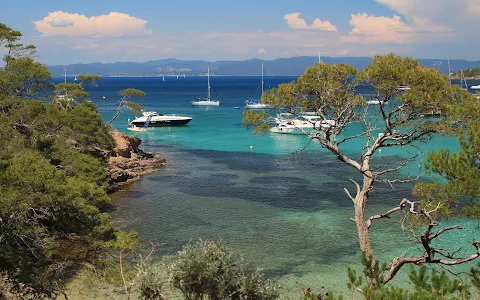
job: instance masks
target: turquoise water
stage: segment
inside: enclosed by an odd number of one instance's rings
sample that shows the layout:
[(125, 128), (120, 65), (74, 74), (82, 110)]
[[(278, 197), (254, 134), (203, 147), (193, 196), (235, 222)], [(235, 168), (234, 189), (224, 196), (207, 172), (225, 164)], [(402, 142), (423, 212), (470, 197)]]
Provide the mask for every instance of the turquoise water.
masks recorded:
[[(190, 101), (206, 94), (206, 78), (196, 77), (162, 82), (160, 78), (101, 78), (98, 88), (89, 88), (90, 94), (106, 120), (112, 117), (119, 98), (117, 91), (129, 87), (143, 89), (148, 96), (139, 100), (147, 109), (163, 113), (178, 113), (192, 116), (194, 120), (184, 127), (158, 128), (136, 135), (142, 139), (144, 150), (159, 152), (167, 159), (168, 164), (115, 196), (118, 200), (114, 218), (116, 225), (138, 231), (143, 241), (149, 240), (162, 245), (158, 254), (174, 254), (185, 243), (199, 238), (221, 240), (254, 264), (265, 269), (269, 275), (277, 277), (287, 293), (294, 288), (296, 281), (313, 288), (326, 286), (338, 291), (345, 291), (347, 275), (346, 266), (359, 266), (359, 253), (355, 224), (348, 219), (353, 217), (352, 203), (343, 191), (344, 187), (355, 190), (349, 179), (359, 179), (356, 171), (342, 164), (331, 154), (314, 143), (295, 155), (290, 154), (301, 149), (308, 143), (307, 137), (269, 134), (252, 135), (250, 130), (241, 126), (242, 111), (233, 107), (243, 105), (243, 100), (258, 95), (259, 77), (211, 77), (214, 94), (221, 102), (221, 107), (199, 108), (190, 106)], [(420, 253), (409, 232), (400, 231), (400, 215), (390, 219), (376, 222), (371, 229), (372, 246), (381, 259), (390, 259), (405, 252)], [(394, 206), (404, 197), (410, 197), (412, 184), (390, 186), (379, 183), (371, 194), (367, 215), (382, 212)], [(458, 244), (466, 244), (465, 251), (469, 252), (469, 243), (479, 232), (476, 221), (462, 220), (465, 230), (456, 233)], [(408, 149), (385, 149), (375, 158), (378, 163), (388, 165), (408, 155)], [(424, 153), (441, 147), (458, 148), (456, 141), (446, 137), (436, 137), (426, 145), (419, 145)], [(112, 124), (121, 131), (126, 131), (127, 118), (134, 118), (128, 113), (124, 113)], [(271, 77), (267, 80), (272, 86), (295, 79), (291, 77)], [(417, 176), (418, 162), (405, 169), (403, 175)], [(350, 143), (345, 151), (355, 158), (358, 143)], [(394, 281), (400, 283), (405, 282), (405, 273), (400, 273)], [(360, 93), (369, 94), (368, 88), (361, 88)]]

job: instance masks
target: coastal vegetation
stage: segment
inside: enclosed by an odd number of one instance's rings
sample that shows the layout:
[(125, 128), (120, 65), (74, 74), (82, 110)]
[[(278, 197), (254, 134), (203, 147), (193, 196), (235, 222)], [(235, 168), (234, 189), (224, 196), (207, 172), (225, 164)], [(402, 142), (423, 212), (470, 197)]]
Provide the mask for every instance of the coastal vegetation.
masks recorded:
[[(310, 142), (317, 142), (336, 156), (339, 161), (358, 171), (358, 177), (350, 179), (357, 191), (352, 195), (347, 187), (344, 191), (353, 204), (353, 221), (357, 227), (359, 246), (366, 258), (366, 268), (373, 270), (367, 278), (366, 288), (375, 290), (392, 280), (400, 269), (408, 265), (433, 265), (450, 266), (473, 261), (480, 256), (480, 241), (474, 236), (469, 251), (461, 257), (454, 249), (441, 249), (435, 246), (435, 240), (448, 232), (464, 229), (460, 226), (441, 227), (441, 218), (464, 216), (479, 218), (480, 195), (478, 187), (480, 171), (478, 161), (480, 155), (478, 126), (480, 121), (478, 99), (459, 87), (450, 85), (446, 76), (440, 75), (437, 70), (423, 67), (415, 59), (390, 54), (383, 56), (377, 55), (362, 73), (345, 64), (329, 65), (320, 63), (307, 69), (297, 82), (282, 84), (266, 93), (261, 100), (300, 118), (304, 111), (315, 112), (329, 125), (308, 135)], [(423, 143), (427, 143), (434, 135), (449, 134), (457, 137), (462, 145), (461, 153), (452, 153), (446, 150), (429, 154), (426, 164), (427, 171), (440, 177), (435, 182), (417, 184), (413, 199), (398, 199), (398, 205), (386, 211), (367, 217), (366, 210), (371, 194), (375, 193), (375, 186), (383, 183), (391, 186), (418, 181), (422, 174), (403, 176), (402, 169), (407, 168), (421, 157)], [(382, 267), (377, 266), (378, 260), (370, 241), (370, 228), (381, 220), (404, 211), (402, 227), (410, 230), (423, 250), (416, 255), (406, 253), (394, 258)], [(244, 112), (244, 125), (253, 125), (255, 133), (269, 130), (267, 113)], [(406, 149), (407, 158), (388, 163), (378, 158), (381, 150), (390, 148)], [(376, 105), (367, 107), (366, 100), (355, 92), (355, 85), (371, 85)], [(346, 144), (354, 140), (363, 143), (354, 154), (345, 150)], [(409, 86), (408, 90), (399, 89), (400, 86)], [(361, 130), (350, 130), (355, 126)]]
[(102, 117), (93, 103), (85, 100), (88, 95), (83, 89), (82, 84), (94, 84), (99, 76), (89, 75), (79, 76), (81, 84), (62, 83), (58, 85), (52, 84), (50, 74), (45, 66), (34, 61), (35, 46), (18, 43), (22, 34), (0, 23), (0, 45), (5, 47), (4, 66), (0, 71), (0, 268), (2, 281), (0, 285), (0, 298), (48, 298), (63, 293), (65, 285), (85, 263), (94, 266), (100, 274), (110, 266), (116, 266), (118, 253), (124, 244), (136, 244), (137, 238), (135, 233), (125, 233), (114, 228), (108, 211), (111, 205), (107, 192), (111, 184), (111, 178), (105, 170), (106, 158), (103, 154), (113, 150), (116, 145), (109, 126), (104, 126)]
[[(68, 282), (79, 273), (86, 274), (91, 282), (101, 282), (123, 287), (127, 298), (166, 299), (165, 293), (176, 289), (188, 299), (206, 298), (211, 299), (275, 299), (278, 295), (276, 288), (259, 270), (249, 268), (244, 261), (236, 257), (222, 245), (206, 242), (185, 246), (172, 265), (154, 264), (148, 259), (153, 252), (144, 259), (138, 257), (138, 235), (134, 232), (125, 232), (114, 228), (109, 213), (111, 206), (107, 193), (119, 178), (130, 178), (127, 159), (150, 155), (138, 149), (140, 141), (112, 131), (110, 124), (124, 108), (138, 110), (142, 107), (128, 99), (146, 95), (143, 91), (128, 88), (120, 92), (121, 97), (116, 114), (111, 121), (105, 123), (83, 88), (87, 84), (97, 85), (98, 75), (79, 75), (79, 82), (54, 84), (46, 67), (34, 61), (35, 47), (19, 44), (21, 34), (0, 23), (0, 44), (7, 49), (3, 67), (0, 71), (0, 299), (42, 299), (62, 297), (69, 299), (69, 292), (65, 289)], [(157, 165), (164, 162), (157, 159), (151, 163)], [(117, 167), (108, 167), (112, 160)]]
[[(460, 79), (475, 80), (480, 79), (480, 68), (470, 68), (463, 71), (457, 71), (457, 72), (452, 73), (451, 77), (454, 79)], [(463, 76), (462, 73), (462, 72), (463, 72)]]

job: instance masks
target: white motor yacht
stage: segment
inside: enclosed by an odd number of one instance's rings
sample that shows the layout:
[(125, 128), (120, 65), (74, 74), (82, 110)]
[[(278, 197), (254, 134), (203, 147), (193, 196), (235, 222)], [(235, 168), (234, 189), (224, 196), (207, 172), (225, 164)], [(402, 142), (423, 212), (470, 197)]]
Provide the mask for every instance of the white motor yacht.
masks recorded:
[(192, 118), (187, 116), (172, 114), (159, 114), (156, 112), (142, 112), (142, 116), (133, 120), (128, 124), (134, 125), (138, 127), (153, 127), (174, 126), (178, 126), (185, 125), (190, 122)]
[(274, 133), (302, 134), (309, 134), (316, 130), (327, 130), (335, 126), (335, 120), (323, 120), (320, 116), (316, 115), (302, 115), (298, 118), (290, 118), (286, 119), (276, 118), (277, 125), (271, 128), (270, 131)]
[(270, 132), (274, 133), (287, 134), (303, 134), (303, 132), (292, 123), (294, 122), (288, 121), (283, 121), (285, 122), (280, 122), (279, 124), (275, 126), (270, 129)]

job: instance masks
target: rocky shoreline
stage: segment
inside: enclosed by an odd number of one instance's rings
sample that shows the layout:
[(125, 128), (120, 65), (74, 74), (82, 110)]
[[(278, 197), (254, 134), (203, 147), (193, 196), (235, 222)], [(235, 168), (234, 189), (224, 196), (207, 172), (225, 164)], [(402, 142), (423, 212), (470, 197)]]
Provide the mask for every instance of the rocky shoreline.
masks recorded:
[(116, 143), (116, 146), (113, 150), (105, 151), (103, 156), (107, 159), (107, 163), (105, 169), (110, 176), (111, 180), (111, 184), (108, 192), (113, 192), (119, 190), (121, 186), (128, 184), (141, 178), (141, 176), (152, 172), (153, 171), (166, 164), (166, 160), (156, 153), (145, 152), (140, 149), (141, 140), (133, 136), (128, 136), (127, 134), (116, 131), (112, 131), (111, 134)]

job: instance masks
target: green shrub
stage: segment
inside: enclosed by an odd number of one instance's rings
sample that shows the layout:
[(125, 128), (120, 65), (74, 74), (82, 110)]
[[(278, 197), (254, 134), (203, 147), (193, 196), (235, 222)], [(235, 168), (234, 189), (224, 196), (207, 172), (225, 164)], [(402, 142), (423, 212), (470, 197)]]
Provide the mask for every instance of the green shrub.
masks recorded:
[(141, 299), (150, 300), (159, 300), (168, 299), (164, 292), (168, 281), (167, 276), (165, 273), (165, 266), (160, 264), (154, 264), (148, 263), (142, 260), (142, 261), (137, 267), (137, 273), (136, 286)]
[(214, 242), (200, 241), (196, 243), (185, 245), (182, 250), (178, 252), (178, 258), (169, 268), (171, 281), (174, 287), (180, 290), (186, 299), (190, 300), (211, 299), (209, 300), (228, 299), (271, 300), (278, 299), (279, 295), (274, 282), (265, 278), (260, 270), (252, 270), (247, 267), (243, 260), (237, 258), (223, 246)]

